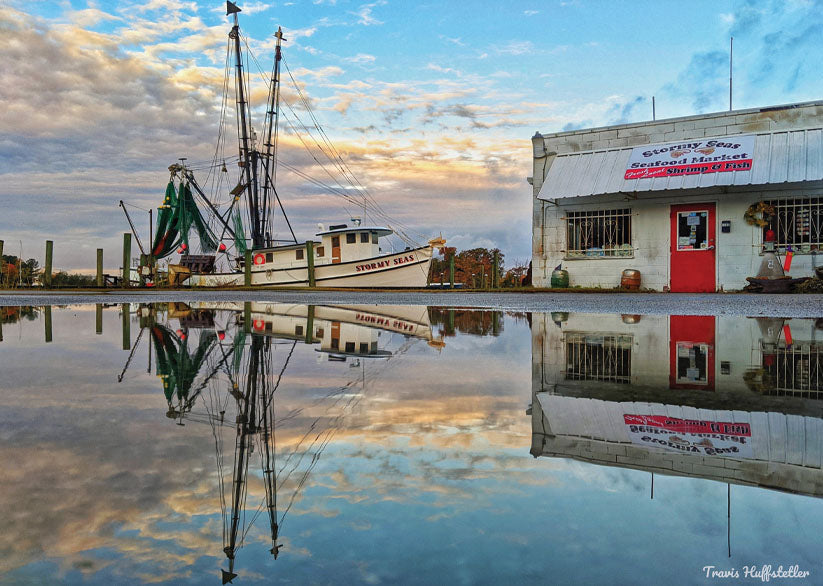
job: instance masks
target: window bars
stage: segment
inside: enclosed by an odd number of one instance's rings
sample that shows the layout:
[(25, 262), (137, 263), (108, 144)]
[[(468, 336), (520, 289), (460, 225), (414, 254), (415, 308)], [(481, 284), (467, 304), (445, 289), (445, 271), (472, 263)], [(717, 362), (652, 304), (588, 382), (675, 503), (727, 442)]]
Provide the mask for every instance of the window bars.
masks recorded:
[(770, 395), (803, 397), (818, 400), (823, 399), (823, 345), (812, 343), (797, 343), (788, 348), (780, 347), (766, 360), (764, 355), (764, 368), (770, 377), (772, 384), (764, 393)]
[(631, 355), (633, 340), (633, 335), (589, 335), (570, 333), (565, 337), (566, 347), (566, 380), (592, 380), (627, 384), (631, 383)]
[(775, 246), (779, 251), (785, 252), (790, 246), (794, 253), (806, 254), (823, 249), (823, 198), (799, 197), (766, 201), (765, 203), (774, 207), (775, 212), (768, 225), (763, 228), (764, 242), (766, 231), (773, 230), (776, 238)]
[(621, 209), (568, 212), (566, 217), (567, 229), (567, 249), (566, 253), (568, 257), (624, 257), (633, 255), (631, 227), (631, 208)]

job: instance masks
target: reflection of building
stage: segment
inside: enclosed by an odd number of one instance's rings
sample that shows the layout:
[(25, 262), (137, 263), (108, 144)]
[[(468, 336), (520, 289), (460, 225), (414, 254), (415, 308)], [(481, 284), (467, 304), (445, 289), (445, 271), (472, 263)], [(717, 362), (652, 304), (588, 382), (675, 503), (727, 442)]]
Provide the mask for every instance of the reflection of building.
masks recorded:
[(532, 315), (533, 355), (533, 454), (674, 474), (688, 475), (823, 496), (823, 400), (823, 350), (815, 337), (823, 337), (819, 321), (802, 319), (781, 320), (718, 316), (630, 316), (553, 313)]

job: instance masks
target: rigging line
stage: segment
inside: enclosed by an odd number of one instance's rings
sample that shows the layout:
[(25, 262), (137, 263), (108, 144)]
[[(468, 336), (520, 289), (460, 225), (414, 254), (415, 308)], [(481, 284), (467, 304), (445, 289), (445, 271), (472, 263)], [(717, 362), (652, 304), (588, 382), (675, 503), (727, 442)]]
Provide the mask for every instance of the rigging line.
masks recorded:
[[(361, 191), (362, 185), (356, 178), (331, 142), (319, 123), (308, 100), (306, 99), (304, 94), (298, 85), (288, 65), (284, 60), (285, 66), (290, 78), (295, 86), (297, 93), (314, 123), (314, 126), (320, 134), (323, 141), (329, 149), (336, 157), (335, 163), (350, 183), (356, 190)], [(366, 193), (361, 193), (364, 197)]]

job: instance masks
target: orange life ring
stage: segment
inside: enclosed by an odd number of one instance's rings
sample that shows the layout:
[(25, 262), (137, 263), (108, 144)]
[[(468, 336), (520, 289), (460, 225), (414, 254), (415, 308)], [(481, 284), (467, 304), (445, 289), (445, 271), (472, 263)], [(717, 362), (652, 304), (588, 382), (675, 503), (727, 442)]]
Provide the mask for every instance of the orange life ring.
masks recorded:
[(261, 265), (265, 263), (265, 256), (261, 253), (259, 253), (254, 256), (254, 261), (253, 261), (255, 265)]
[(260, 320), (254, 320), (253, 323), (253, 328), (256, 330), (262, 330), (265, 328), (265, 324), (263, 320), (259, 319)]

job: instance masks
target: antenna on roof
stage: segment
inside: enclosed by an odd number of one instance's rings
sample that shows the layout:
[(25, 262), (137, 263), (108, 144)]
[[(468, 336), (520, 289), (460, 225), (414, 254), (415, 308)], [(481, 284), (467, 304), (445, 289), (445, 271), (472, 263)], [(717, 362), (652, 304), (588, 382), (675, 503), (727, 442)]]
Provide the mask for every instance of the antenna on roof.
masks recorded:
[(730, 37), (730, 55), (729, 72), (730, 70), (729, 77), (729, 110), (732, 111), (732, 69), (733, 47), (733, 37)]

